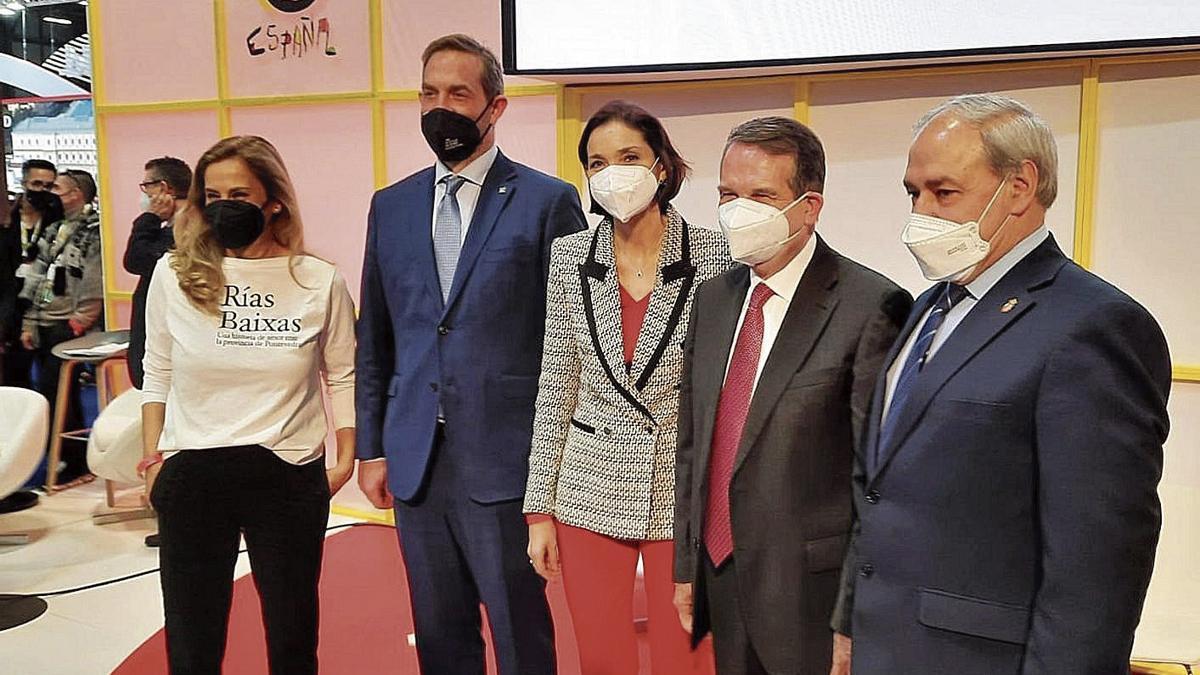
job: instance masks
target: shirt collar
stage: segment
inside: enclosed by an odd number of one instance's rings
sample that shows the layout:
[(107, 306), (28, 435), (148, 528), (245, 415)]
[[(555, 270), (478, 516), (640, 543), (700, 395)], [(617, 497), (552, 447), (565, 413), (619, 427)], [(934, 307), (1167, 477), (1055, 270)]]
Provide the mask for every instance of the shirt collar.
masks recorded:
[(758, 282), (763, 282), (777, 295), (783, 298), (789, 305), (803, 275), (815, 254), (817, 236), (815, 232), (810, 235), (808, 242), (787, 265), (769, 278), (764, 280), (751, 268), (751, 278), (750, 289), (754, 288)]
[[(496, 158), (499, 151), (498, 146), (494, 145), (489, 150), (461, 170), (456, 174), (477, 186), (481, 186)], [(444, 177), (453, 173), (443, 162), (439, 161), (435, 163), (435, 185), (441, 182)]]
[(975, 280), (965, 286), (971, 296), (977, 300), (982, 298), (1010, 271), (1025, 257), (1045, 241), (1050, 235), (1048, 228), (1043, 224), (980, 274)]

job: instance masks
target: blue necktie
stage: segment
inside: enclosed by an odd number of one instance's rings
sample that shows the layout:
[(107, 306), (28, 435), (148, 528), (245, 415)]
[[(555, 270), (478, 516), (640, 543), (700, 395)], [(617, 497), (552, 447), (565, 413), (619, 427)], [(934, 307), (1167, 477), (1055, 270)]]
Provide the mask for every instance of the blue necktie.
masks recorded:
[(944, 281), (944, 285), (933, 308), (921, 328), (898, 377), (886, 418), (884, 419), (876, 452), (876, 461), (880, 460), (883, 449), (888, 448), (904, 407), (915, 386), (917, 379), (927, 360), (932, 343), (948, 312), (969, 293), (963, 286)]
[(466, 181), (463, 177), (449, 173), (440, 181), (445, 184), (445, 193), (437, 208), (434, 227), (433, 246), (443, 301), (447, 302), (452, 286), (462, 241), (462, 229), (461, 214), (456, 193)]

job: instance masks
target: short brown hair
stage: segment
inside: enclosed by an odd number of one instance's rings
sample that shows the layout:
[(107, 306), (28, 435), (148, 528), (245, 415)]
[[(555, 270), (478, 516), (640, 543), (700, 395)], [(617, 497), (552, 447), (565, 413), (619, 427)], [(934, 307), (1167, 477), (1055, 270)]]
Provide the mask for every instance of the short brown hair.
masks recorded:
[(182, 160), (174, 157), (165, 156), (152, 159), (146, 162), (144, 169), (157, 179), (167, 183), (176, 198), (183, 199), (187, 197), (192, 180), (192, 173), (190, 167)]
[[(590, 117), (582, 133), (578, 148), (578, 158), (586, 170), (587, 164), (587, 145), (590, 137), (597, 128), (611, 121), (618, 121), (640, 132), (666, 174), (656, 193), (655, 198), (661, 212), (665, 214), (671, 200), (676, 196), (689, 172), (689, 166), (673, 145), (661, 121), (639, 106), (623, 100), (615, 100), (607, 103)], [(598, 215), (609, 216), (593, 199), (590, 211)]]
[(730, 132), (725, 147), (725, 153), (733, 143), (742, 143), (757, 146), (770, 155), (790, 155), (795, 159), (795, 169), (791, 184), (797, 198), (808, 191), (822, 193), (826, 173), (825, 156), (821, 142), (812, 130), (794, 119), (776, 116), (753, 119), (737, 126)]
[(473, 55), (479, 58), (481, 67), (481, 81), (485, 95), (490, 100), (504, 93), (503, 71), (499, 61), (493, 52), (474, 39), (464, 34), (451, 34), (436, 39), (429, 43), (424, 50), (422, 56), (422, 67), (427, 66), (429, 60), (435, 54), (446, 50), (462, 52)]

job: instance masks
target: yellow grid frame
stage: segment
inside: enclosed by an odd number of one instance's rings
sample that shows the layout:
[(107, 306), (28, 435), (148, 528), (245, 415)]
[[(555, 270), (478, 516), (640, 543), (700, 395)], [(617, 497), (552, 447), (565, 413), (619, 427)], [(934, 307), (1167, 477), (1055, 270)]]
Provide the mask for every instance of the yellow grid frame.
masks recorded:
[[(691, 81), (589, 85), (534, 84), (506, 87), (507, 96), (554, 96), (556, 100), (557, 167), (559, 176), (584, 191), (583, 173), (575, 157), (575, 144), (583, 127), (582, 96), (602, 92), (625, 93), (633, 91), (684, 91), (720, 87), (758, 86), (774, 83), (791, 83), (794, 88), (793, 114), (798, 121), (809, 122), (811, 85), (820, 83), (1072, 68), (1080, 71), (1080, 134), (1077, 172), (1074, 259), (1087, 268), (1092, 262), (1099, 127), (1099, 91), (1101, 68), (1110, 65), (1155, 64), (1200, 60), (1200, 51), (1178, 53), (1130, 55), (1082, 59), (1053, 59), (860, 71), (839, 71), (808, 74)], [(102, 184), (107, 185), (108, 170), (106, 120), (109, 115), (167, 111), (216, 110), (220, 134), (225, 137), (232, 132), (231, 111), (237, 107), (312, 105), (360, 101), (371, 107), (373, 174), (377, 188), (387, 184), (385, 102), (418, 100), (418, 90), (389, 90), (385, 88), (382, 25), (382, 0), (369, 0), (371, 90), (354, 92), (254, 97), (231, 97), (228, 92), (228, 57), (226, 48), (225, 9), (227, 0), (213, 0), (218, 98), (129, 104), (108, 104), (104, 84), (104, 33), (97, 2), (87, 7), (93, 54), (93, 95), (96, 113), (98, 170)], [(115, 261), (106, 255), (104, 259), (106, 317), (113, 322), (115, 304), (130, 300), (131, 292), (114, 287)], [(1200, 364), (1174, 366), (1173, 377), (1176, 382), (1200, 383)], [(108, 189), (100, 194), (102, 212), (110, 212), (112, 198)], [(106, 241), (112, 241), (111, 224), (104, 218), (100, 224)]]

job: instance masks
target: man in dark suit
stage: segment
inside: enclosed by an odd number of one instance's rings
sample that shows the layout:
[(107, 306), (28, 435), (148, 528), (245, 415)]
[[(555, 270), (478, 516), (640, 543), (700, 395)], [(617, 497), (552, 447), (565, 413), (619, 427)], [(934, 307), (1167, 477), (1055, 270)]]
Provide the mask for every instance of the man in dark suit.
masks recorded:
[(376, 193), (370, 209), (358, 330), (357, 383), (359, 485), (377, 508), (393, 507), (410, 586), (419, 660), (425, 673), (483, 673), (480, 602), (486, 606), (500, 672), (504, 675), (554, 674), (553, 628), (543, 585), (526, 556), (528, 531), (521, 512), (542, 349), (546, 280), (552, 239), (586, 227), (576, 191), (563, 182), (507, 159), (495, 146), (494, 127), (506, 108), (501, 67), (493, 54), (468, 36), (452, 35), (436, 40), (425, 49), (421, 97), (422, 131), (439, 160), (435, 165)]
[(1153, 318), (1135, 301), (1066, 258), (1043, 223), (1056, 192), (1057, 153), (1049, 127), (1024, 105), (1007, 97), (986, 94), (957, 97), (929, 112), (918, 125), (904, 180), (914, 207), (903, 237), (927, 277), (940, 282), (919, 298), (878, 382), (855, 475), (856, 531), (844, 569), (841, 602), (833, 623), (846, 649), (855, 675), (922, 673), (1058, 675), (1124, 673), (1152, 569), (1161, 518), (1156, 488), (1161, 473), (1171, 369), (1164, 336)]
[(779, 673), (825, 675), (830, 669), (832, 632), (827, 627), (838, 589), (838, 574), (851, 522), (850, 476), (854, 446), (860, 435), (876, 375), (912, 299), (889, 280), (834, 252), (813, 232), (823, 203), (825, 165), (822, 144), (808, 128), (791, 119), (772, 117), (749, 121), (731, 131), (721, 163), (719, 219), (739, 267), (699, 286), (685, 343), (677, 456), (675, 544), (676, 606), (697, 643), (711, 628), (720, 675)]

